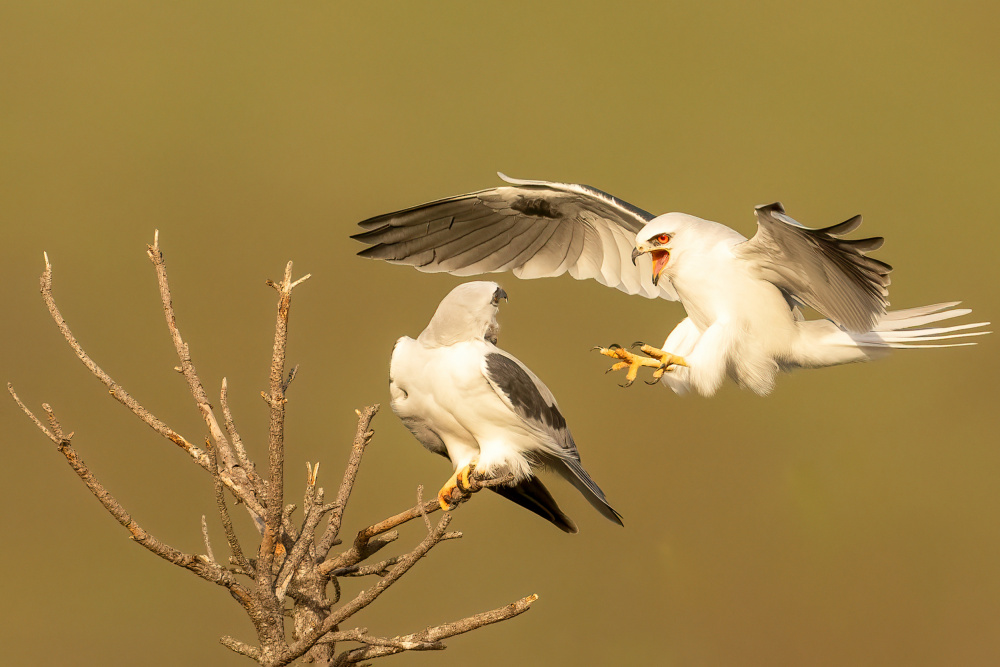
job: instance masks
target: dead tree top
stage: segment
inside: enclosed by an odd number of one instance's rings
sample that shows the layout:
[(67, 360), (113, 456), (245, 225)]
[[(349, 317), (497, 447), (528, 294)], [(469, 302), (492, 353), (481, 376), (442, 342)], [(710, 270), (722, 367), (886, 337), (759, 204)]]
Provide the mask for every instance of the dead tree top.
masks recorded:
[[(333, 502), (327, 503), (318, 479), (320, 464), (307, 463), (301, 520), (292, 521), (297, 507), (284, 501), (284, 424), (288, 390), (298, 367), (285, 372), (285, 356), (292, 291), (311, 276), (292, 279), (292, 262), (287, 263), (282, 280), (266, 282), (279, 294), (268, 390), (260, 392), (269, 412), (267, 472), (261, 475), (247, 453), (229, 408), (227, 379), (222, 379), (220, 393), (221, 423), (194, 365), (190, 349), (180, 332), (173, 309), (164, 257), (157, 232), (146, 250), (155, 270), (162, 308), (182, 374), (209, 432), (203, 450), (159, 419), (95, 363), (80, 345), (58, 309), (52, 291), (52, 268), (47, 255), (40, 283), (42, 297), (55, 324), (84, 366), (107, 387), (108, 393), (162, 437), (177, 446), (210, 475), (215, 491), (216, 508), (230, 552), (225, 562), (218, 561), (208, 537), (207, 517), (200, 517), (206, 554), (184, 553), (145, 531), (87, 467), (71, 443), (74, 433), (66, 433), (49, 405), (43, 403), (44, 421), (27, 407), (8, 382), (8, 391), (23, 411), (56, 446), (79, 478), (102, 505), (129, 532), (133, 541), (161, 558), (229, 591), (249, 616), (258, 637), (255, 645), (225, 635), (220, 641), (225, 646), (266, 666), (286, 665), (300, 658), (307, 662), (341, 667), (405, 651), (445, 649), (442, 640), (524, 613), (538, 597), (531, 594), (503, 607), (393, 638), (373, 636), (364, 628), (342, 629), (351, 617), (374, 602), (437, 544), (463, 535), (447, 529), (453, 516), (447, 511), (434, 525), (428, 516), (440, 508), (435, 500), (424, 502), (419, 487), (416, 506), (360, 529), (344, 550), (339, 551), (342, 520), (363, 456), (374, 435), (370, 425), (380, 406), (375, 404), (356, 411), (358, 420), (344, 473)], [(371, 564), (366, 561), (398, 538), (396, 528), (419, 517), (426, 523), (427, 534), (412, 550)], [(252, 557), (244, 546), (249, 541), (236, 535), (229, 512), (227, 490), (250, 515), (259, 532), (250, 539), (258, 544)], [(375, 577), (375, 582), (348, 600), (341, 600), (340, 577)], [(472, 492), (504, 481), (473, 478)], [(286, 635), (284, 617), (290, 613), (295, 624), (290, 637)], [(346, 648), (337, 647), (343, 641), (360, 645)]]

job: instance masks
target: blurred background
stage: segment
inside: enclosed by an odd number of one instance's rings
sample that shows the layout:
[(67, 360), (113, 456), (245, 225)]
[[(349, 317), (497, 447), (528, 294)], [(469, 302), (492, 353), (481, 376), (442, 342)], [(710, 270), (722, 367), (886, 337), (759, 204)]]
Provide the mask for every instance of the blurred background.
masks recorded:
[[(227, 376), (233, 410), (252, 455), (263, 457), (268, 414), (258, 392), (266, 387), (276, 299), (264, 279), (279, 278), (286, 262), (313, 278), (294, 292), (288, 362), (301, 365), (287, 404), (287, 494), (300, 498), (307, 462), (322, 461), (321, 481), (332, 496), (346, 459), (358, 406), (384, 404), (345, 521), (346, 534), (414, 504), (417, 484), (436, 491), (451, 470), (417, 444), (388, 408), (387, 371), (394, 340), (421, 332), (438, 302), (461, 279), (356, 258), (356, 221), (399, 208), (498, 184), (498, 169), (515, 177), (592, 184), (651, 212), (684, 211), (754, 233), (753, 205), (779, 200), (805, 225), (824, 226), (864, 213), (864, 233), (888, 238), (877, 257), (895, 265), (891, 298), (897, 308), (961, 299), (975, 311), (966, 322), (999, 318), (997, 244), (1000, 239), (1000, 10), (995, 3), (543, 3), (512, 0), (502, 3), (1, 3), (0, 8), (0, 170), (2, 375), (34, 410), (50, 402), (85, 461), (145, 528), (179, 549), (201, 552), (200, 516), (209, 515), (216, 553), (225, 550), (208, 476), (109, 397), (62, 341), (37, 292), (44, 250), (53, 262), (56, 299), (77, 337), (97, 362), (146, 406), (193, 442), (206, 433), (179, 374), (145, 247), (159, 228), (181, 329), (211, 396)], [(624, 530), (604, 520), (565, 483), (550, 486), (582, 531), (572, 537), (508, 502), (485, 494), (457, 511), (453, 524), (466, 538), (443, 544), (356, 622), (381, 635), (408, 633), (538, 593), (541, 598), (524, 617), (451, 640), (447, 653), (412, 654), (390, 660), (419, 666), (457, 659), (483, 665), (994, 665), (1000, 663), (999, 338), (986, 336), (977, 347), (897, 353), (882, 362), (785, 375), (765, 399), (728, 384), (715, 398), (678, 397), (661, 387), (620, 389), (593, 345), (661, 340), (684, 315), (678, 304), (652, 302), (567, 277), (529, 282), (498, 274), (511, 299), (501, 310), (501, 344), (531, 367), (558, 396), (589, 470), (626, 520)], [(250, 664), (217, 644), (224, 633), (252, 642), (252, 627), (227, 594), (136, 547), (79, 482), (56, 450), (7, 398), (0, 402), (5, 591), (0, 638), (7, 664)], [(423, 526), (410, 526), (395, 552), (420, 540)]]

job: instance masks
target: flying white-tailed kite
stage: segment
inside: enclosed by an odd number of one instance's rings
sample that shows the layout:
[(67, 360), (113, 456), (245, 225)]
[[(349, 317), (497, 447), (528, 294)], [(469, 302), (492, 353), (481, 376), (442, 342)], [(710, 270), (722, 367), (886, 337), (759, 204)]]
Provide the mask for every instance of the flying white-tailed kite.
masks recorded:
[[(351, 237), (371, 245), (358, 255), (414, 266), (423, 272), (447, 272), (461, 276), (511, 270), (519, 278), (557, 276), (567, 272), (576, 279), (592, 278), (630, 294), (681, 301), (688, 315), (668, 336), (662, 349), (638, 343), (649, 357), (636, 356), (616, 345), (599, 351), (619, 360), (610, 370), (628, 369), (625, 386), (632, 384), (641, 365), (654, 368), (653, 377), (680, 394), (692, 389), (705, 396), (714, 395), (726, 376), (761, 395), (771, 392), (777, 372), (872, 360), (894, 348), (947, 347), (974, 343), (929, 344), (925, 343), (988, 333), (967, 331), (989, 323), (914, 328), (968, 314), (969, 309), (955, 309), (958, 301), (886, 313), (890, 266), (864, 254), (882, 246), (883, 238), (848, 240), (839, 238), (861, 225), (861, 215), (825, 229), (808, 229), (787, 215), (780, 203), (756, 207), (758, 233), (749, 240), (729, 227), (682, 213), (655, 216), (595, 188), (583, 185), (512, 179), (500, 174), (509, 185), (451, 197), (359, 222), (364, 231)], [(809, 306), (828, 319), (805, 321), (800, 307)]]
[(459, 285), (443, 299), (427, 327), (415, 340), (404, 336), (395, 343), (390, 366), (391, 408), (424, 447), (451, 460), (456, 470), (437, 494), (442, 509), (449, 510), (455, 488), (468, 489), (471, 468), (489, 477), (512, 473), (512, 485), (491, 487), (495, 492), (543, 517), (568, 533), (578, 532), (575, 524), (560, 508), (535, 473), (536, 468), (548, 468), (571, 482), (603, 516), (622, 526), (620, 515), (607, 503), (606, 496), (582, 466), (574, 440), (552, 393), (522, 362), (496, 346), (499, 327), (496, 318), (499, 301), (508, 297), (496, 283), (480, 281)]

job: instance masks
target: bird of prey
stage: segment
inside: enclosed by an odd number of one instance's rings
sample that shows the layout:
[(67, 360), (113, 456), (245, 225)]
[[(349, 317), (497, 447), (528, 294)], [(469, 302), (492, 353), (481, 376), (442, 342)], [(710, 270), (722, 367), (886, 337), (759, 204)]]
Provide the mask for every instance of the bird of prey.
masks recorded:
[(534, 474), (538, 468), (548, 468), (572, 483), (601, 514), (622, 526), (621, 517), (609, 504), (602, 490), (584, 469), (572, 435), (552, 393), (523, 363), (497, 346), (499, 326), (496, 319), (499, 301), (508, 295), (494, 282), (478, 281), (459, 285), (442, 300), (428, 325), (416, 339), (402, 337), (395, 343), (390, 366), (391, 409), (424, 447), (449, 459), (456, 470), (437, 494), (442, 509), (450, 510), (455, 487), (468, 490), (471, 471), (489, 476), (513, 475), (511, 485), (489, 487), (504, 497), (540, 515), (566, 532), (577, 533), (577, 528)]
[[(890, 266), (865, 254), (882, 246), (883, 238), (842, 239), (861, 224), (861, 215), (823, 229), (809, 229), (787, 215), (780, 203), (756, 207), (757, 233), (750, 240), (725, 225), (677, 212), (655, 216), (591, 186), (515, 179), (499, 174), (509, 185), (451, 197), (359, 222), (364, 231), (351, 237), (370, 244), (358, 255), (411, 265), (424, 272), (447, 272), (461, 276), (511, 270), (520, 279), (568, 274), (577, 279), (591, 278), (630, 294), (680, 301), (688, 314), (668, 336), (662, 348), (637, 343), (649, 357), (633, 354), (616, 345), (599, 350), (619, 361), (609, 370), (628, 370), (625, 387), (632, 384), (640, 367), (653, 367), (653, 377), (680, 394), (692, 390), (706, 396), (714, 395), (726, 377), (762, 396), (772, 391), (776, 374), (799, 368), (817, 368), (874, 359), (894, 348), (946, 347), (973, 343), (927, 344), (935, 341), (984, 334), (983, 323), (928, 327), (924, 326), (968, 314), (970, 310), (954, 308), (957, 302), (886, 312)], [(825, 319), (805, 320), (803, 306), (817, 311)]]

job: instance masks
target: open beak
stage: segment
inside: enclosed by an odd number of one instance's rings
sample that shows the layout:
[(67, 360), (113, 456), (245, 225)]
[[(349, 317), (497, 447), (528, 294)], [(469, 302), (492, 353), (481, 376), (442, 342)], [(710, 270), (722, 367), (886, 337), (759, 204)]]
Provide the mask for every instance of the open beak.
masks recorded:
[(498, 306), (501, 298), (505, 301), (508, 301), (508, 295), (502, 288), (498, 287), (494, 293), (491, 301), (491, 305)]
[(641, 244), (632, 251), (632, 261), (635, 266), (638, 257), (643, 254), (649, 253), (653, 259), (652, 282), (656, 287), (660, 276), (668, 264), (670, 256), (669, 250), (662, 248), (648, 248), (645, 244)]

